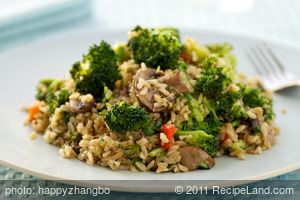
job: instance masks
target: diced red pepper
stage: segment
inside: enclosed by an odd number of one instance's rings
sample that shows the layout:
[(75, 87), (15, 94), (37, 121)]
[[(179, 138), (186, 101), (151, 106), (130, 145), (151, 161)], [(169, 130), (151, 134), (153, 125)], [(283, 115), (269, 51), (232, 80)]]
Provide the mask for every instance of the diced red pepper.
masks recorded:
[(193, 62), (192, 58), (185, 52), (182, 52), (180, 56), (185, 62), (192, 64)]
[(169, 141), (169, 143), (163, 143), (161, 140), (161, 145), (164, 149), (168, 149), (171, 148), (174, 143), (174, 138), (173, 138), (176, 132), (176, 128), (174, 124), (163, 124), (161, 128), (161, 130), (166, 136)]
[(39, 106), (38, 105), (35, 105), (31, 106), (28, 110), (28, 118), (29, 122), (30, 122), (34, 120), (36, 115), (39, 111)]

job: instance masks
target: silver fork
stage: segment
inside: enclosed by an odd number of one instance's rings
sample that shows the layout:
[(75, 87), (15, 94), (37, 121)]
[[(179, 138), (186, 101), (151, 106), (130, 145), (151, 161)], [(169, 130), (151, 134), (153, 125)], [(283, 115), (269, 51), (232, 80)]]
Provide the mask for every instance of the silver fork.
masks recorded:
[(263, 87), (268, 90), (275, 91), (294, 86), (300, 86), (300, 79), (293, 74), (287, 71), (284, 66), (271, 49), (266, 43), (262, 43), (257, 45), (254, 45), (248, 49), (246, 53), (258, 74), (261, 76), (262, 84)]

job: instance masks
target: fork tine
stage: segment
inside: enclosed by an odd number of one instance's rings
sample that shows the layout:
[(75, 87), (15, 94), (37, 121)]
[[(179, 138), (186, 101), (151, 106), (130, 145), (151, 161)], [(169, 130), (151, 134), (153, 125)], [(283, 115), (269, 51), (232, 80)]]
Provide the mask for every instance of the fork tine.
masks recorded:
[(267, 66), (270, 70), (270, 76), (273, 75), (277, 77), (278, 78), (282, 78), (282, 70), (273, 59), (273, 58), (269, 53), (263, 46), (259, 45), (257, 45), (257, 49), (260, 53), (264, 59), (267, 64)]
[(263, 57), (262, 58), (260, 54), (257, 50), (253, 45), (250, 49), (252, 50), (253, 54), (252, 59), (255, 60), (256, 60), (256, 70), (260, 70), (262, 72), (261, 75), (264, 76), (268, 77), (270, 75), (270, 71), (268, 67), (267, 68), (268, 64), (265, 61)]
[(276, 55), (271, 50), (266, 43), (260, 43), (249, 46), (245, 52), (250, 61), (255, 69), (262, 78), (262, 83), (263, 87), (269, 90), (275, 91), (280, 90), (284, 88), (295, 86), (300, 86), (300, 82), (298, 78), (293, 74), (287, 71)]
[(250, 61), (254, 67), (258, 74), (262, 76), (264, 74), (260, 69), (258, 64), (254, 58), (254, 57), (248, 49), (246, 52), (246, 54), (248, 57)]
[(276, 64), (277, 66), (281, 71), (283, 73), (285, 72), (285, 68), (281, 62), (274, 53), (264, 41), (263, 45), (269, 54), (270, 56)]

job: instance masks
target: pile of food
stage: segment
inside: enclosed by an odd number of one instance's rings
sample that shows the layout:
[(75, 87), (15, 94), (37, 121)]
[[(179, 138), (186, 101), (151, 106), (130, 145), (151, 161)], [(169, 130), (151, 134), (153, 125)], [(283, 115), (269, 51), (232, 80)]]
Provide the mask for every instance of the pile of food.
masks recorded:
[(244, 160), (246, 153), (259, 154), (264, 150), (269, 149), (274, 143), (279, 130), (273, 125), (274, 117), (270, 93), (264, 90), (257, 79), (250, 80), (236, 71), (236, 61), (231, 52), (232, 48), (228, 43), (202, 45), (193, 39), (186, 37), (182, 43), (178, 30), (173, 28), (161, 28), (149, 29), (138, 26), (128, 33), (128, 42), (120, 43), (113, 47), (105, 41), (92, 45), (82, 59), (72, 65), (69, 73), (65, 78), (40, 80), (37, 87), (36, 102), (26, 109), (28, 116), (27, 124), (33, 128), (32, 138), (36, 138), (36, 133), (42, 133), (45, 141), (60, 147), (59, 153), (65, 158), (76, 158), (85, 162), (90, 165), (98, 165), (116, 170), (168, 172), (184, 172), (199, 169), (211, 169), (215, 164), (215, 157), (225, 155), (233, 156)]

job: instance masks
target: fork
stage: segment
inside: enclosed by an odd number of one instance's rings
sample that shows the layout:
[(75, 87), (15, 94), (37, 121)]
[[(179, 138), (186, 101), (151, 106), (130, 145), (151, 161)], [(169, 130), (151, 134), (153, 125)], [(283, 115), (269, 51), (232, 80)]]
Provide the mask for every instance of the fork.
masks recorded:
[(300, 79), (290, 72), (286, 70), (286, 69), (282, 63), (271, 49), (265, 42), (260, 44), (251, 46), (246, 52), (249, 59), (257, 72), (261, 77), (263, 87), (268, 90), (274, 91), (278, 91), (289, 87), (296, 86), (300, 86)]

